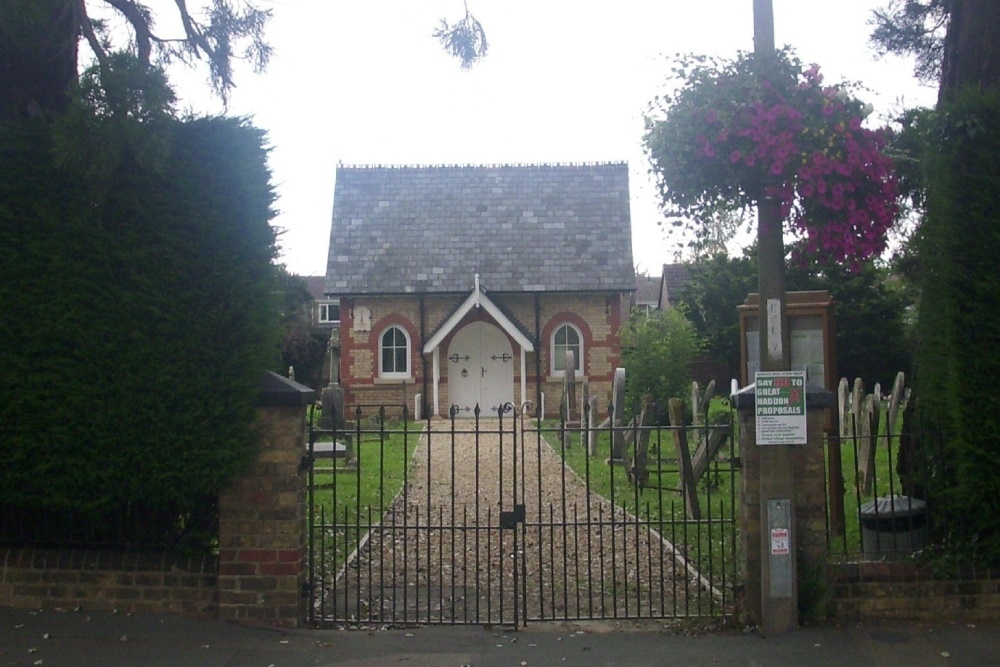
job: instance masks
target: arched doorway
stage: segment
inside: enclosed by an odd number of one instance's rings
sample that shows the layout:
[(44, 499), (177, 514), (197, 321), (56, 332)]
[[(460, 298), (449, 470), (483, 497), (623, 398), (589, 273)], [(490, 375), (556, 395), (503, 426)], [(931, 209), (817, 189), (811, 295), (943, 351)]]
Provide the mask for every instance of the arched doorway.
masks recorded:
[(513, 400), (514, 373), (513, 352), (509, 339), (499, 327), (481, 321), (468, 324), (455, 334), (448, 348), (448, 373), (449, 403), (459, 408), (458, 416), (473, 417), (475, 406), (479, 404), (482, 417), (496, 416), (498, 407), (504, 403)]

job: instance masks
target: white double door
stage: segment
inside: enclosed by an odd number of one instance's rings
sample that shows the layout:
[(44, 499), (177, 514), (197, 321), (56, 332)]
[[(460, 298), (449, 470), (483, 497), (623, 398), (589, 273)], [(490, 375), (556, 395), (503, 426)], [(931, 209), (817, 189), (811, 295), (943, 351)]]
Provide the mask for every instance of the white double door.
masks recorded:
[(481, 417), (495, 417), (499, 406), (513, 400), (514, 374), (514, 357), (510, 341), (501, 329), (486, 322), (478, 321), (466, 325), (455, 334), (448, 348), (448, 382), (450, 403), (458, 408), (458, 417), (473, 417), (476, 404), (480, 406)]

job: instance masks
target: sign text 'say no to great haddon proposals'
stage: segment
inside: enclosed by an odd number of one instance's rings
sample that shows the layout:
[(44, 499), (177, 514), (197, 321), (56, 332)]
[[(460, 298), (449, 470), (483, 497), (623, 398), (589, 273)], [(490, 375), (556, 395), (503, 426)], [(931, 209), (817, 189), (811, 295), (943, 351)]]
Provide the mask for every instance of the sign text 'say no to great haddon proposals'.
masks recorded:
[(755, 377), (755, 408), (757, 445), (791, 445), (806, 444), (806, 404), (805, 371), (772, 371), (770, 372), (756, 372)]

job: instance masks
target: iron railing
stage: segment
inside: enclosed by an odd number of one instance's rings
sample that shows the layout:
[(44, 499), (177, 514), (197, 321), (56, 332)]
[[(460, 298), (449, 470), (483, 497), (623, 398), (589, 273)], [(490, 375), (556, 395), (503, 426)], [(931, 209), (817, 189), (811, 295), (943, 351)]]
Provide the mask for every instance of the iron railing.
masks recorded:
[[(310, 453), (323, 438), (351, 438), (355, 460), (314, 458), (309, 472), (311, 619), (316, 624), (472, 624), (521, 626), (529, 622), (556, 620), (668, 618), (723, 615), (731, 612), (736, 578), (738, 453), (732, 437), (710, 457), (697, 481), (683, 473), (677, 441), (680, 431), (694, 443), (708, 440), (712, 426), (677, 428), (621, 424), (610, 418), (599, 427), (586, 409), (581, 420), (542, 421), (530, 416), (530, 403), (517, 408), (509, 403), (498, 417), (461, 419), (454, 411), (448, 418), (417, 421), (386, 419), (384, 409), (373, 415), (355, 407), (349, 427), (325, 431), (310, 428)], [(630, 442), (626, 457), (613, 450), (616, 439)]]

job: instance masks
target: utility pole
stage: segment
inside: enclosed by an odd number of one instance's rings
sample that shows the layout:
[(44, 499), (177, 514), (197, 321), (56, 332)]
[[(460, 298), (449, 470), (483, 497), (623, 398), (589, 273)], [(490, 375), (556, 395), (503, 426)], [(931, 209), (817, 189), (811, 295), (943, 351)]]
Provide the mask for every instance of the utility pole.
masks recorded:
[[(792, 445), (769, 445), (759, 447), (759, 468), (761, 587), (761, 629), (765, 635), (779, 634), (796, 628), (798, 624), (798, 600), (796, 564), (795, 493)], [(790, 371), (790, 336), (786, 311), (785, 272), (781, 202), (762, 191), (757, 198), (758, 230), (758, 289), (759, 295), (758, 318), (760, 371)], [(753, 0), (754, 34), (754, 50), (758, 68), (766, 69), (775, 57), (775, 44), (772, 0)], [(774, 530), (787, 530), (790, 552), (775, 553)]]

